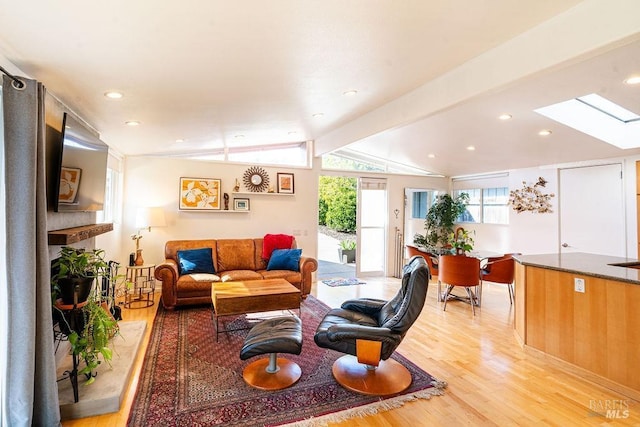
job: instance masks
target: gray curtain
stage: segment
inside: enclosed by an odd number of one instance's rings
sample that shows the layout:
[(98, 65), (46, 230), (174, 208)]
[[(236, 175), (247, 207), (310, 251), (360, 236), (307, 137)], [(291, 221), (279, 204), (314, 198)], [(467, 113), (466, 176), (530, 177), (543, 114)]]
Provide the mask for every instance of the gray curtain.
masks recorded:
[(52, 327), (52, 312), (50, 290), (50, 266), (47, 237), (47, 216), (45, 166), (45, 147), (44, 86), (36, 81), (24, 79), (25, 87), (18, 89), (8, 77), (3, 76), (3, 89), (6, 212), (7, 294), (10, 303), (2, 309), (8, 309), (8, 348), (1, 351), (7, 351), (7, 372), (0, 373), (6, 376), (5, 381), (4, 407), (7, 412), (4, 416), (10, 426), (60, 426), (60, 418), (56, 378), (55, 356)]

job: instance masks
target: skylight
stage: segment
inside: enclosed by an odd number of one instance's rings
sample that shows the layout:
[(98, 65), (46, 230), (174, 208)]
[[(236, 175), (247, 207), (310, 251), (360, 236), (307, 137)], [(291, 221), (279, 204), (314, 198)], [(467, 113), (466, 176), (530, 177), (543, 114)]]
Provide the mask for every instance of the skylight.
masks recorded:
[(591, 94), (534, 110), (540, 114), (567, 126), (623, 149), (636, 148), (640, 147), (640, 116), (596, 94)]
[(586, 104), (604, 113), (624, 122), (628, 122), (640, 119), (640, 116), (596, 94), (592, 94), (576, 98), (577, 100)]

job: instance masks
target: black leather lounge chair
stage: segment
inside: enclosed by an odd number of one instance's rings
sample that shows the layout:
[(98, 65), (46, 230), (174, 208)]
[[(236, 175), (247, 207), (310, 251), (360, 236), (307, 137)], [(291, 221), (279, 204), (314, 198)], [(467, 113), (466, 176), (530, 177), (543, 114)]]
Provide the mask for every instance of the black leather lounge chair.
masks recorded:
[(410, 372), (402, 365), (390, 357), (420, 314), (425, 302), (429, 281), (429, 269), (423, 257), (414, 255), (403, 269), (402, 287), (390, 301), (363, 298), (345, 301), (340, 308), (332, 309), (319, 324), (314, 339), (318, 346), (335, 350), (347, 354), (335, 361), (332, 370), (336, 381), (346, 388), (360, 393), (376, 395), (386, 395), (398, 393), (408, 388), (412, 380)]

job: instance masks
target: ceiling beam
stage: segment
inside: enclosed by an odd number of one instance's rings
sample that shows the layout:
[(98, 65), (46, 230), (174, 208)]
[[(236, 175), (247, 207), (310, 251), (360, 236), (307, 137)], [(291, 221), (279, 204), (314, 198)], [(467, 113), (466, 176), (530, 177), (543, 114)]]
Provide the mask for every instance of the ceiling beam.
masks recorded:
[(519, 80), (558, 68), (570, 65), (640, 39), (640, 2), (633, 0), (612, 0), (605, 2), (598, 0), (587, 0), (503, 44), (469, 61), (409, 93), (370, 112), (316, 139), (315, 144), (315, 156), (321, 155), (367, 137), (415, 122), (452, 107), (485, 93), (497, 90), (514, 84)]

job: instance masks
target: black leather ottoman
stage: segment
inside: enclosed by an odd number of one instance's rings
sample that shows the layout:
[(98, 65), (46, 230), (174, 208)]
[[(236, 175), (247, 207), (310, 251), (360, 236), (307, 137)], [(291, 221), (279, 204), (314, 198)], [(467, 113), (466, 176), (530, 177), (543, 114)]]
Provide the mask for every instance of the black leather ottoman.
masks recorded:
[(301, 320), (296, 316), (283, 316), (263, 321), (253, 327), (246, 338), (240, 353), (240, 359), (246, 360), (252, 357), (263, 354), (269, 354), (269, 358), (258, 359), (247, 366), (243, 372), (243, 377), (246, 383), (254, 387), (265, 390), (278, 390), (291, 386), (300, 379), (301, 369), (296, 363), (284, 358), (277, 357), (277, 353), (300, 354), (302, 347), (302, 327)]

